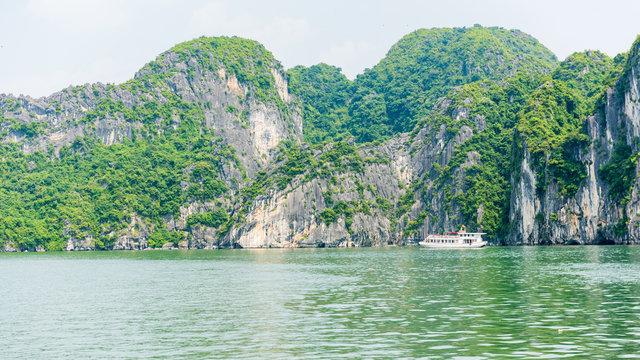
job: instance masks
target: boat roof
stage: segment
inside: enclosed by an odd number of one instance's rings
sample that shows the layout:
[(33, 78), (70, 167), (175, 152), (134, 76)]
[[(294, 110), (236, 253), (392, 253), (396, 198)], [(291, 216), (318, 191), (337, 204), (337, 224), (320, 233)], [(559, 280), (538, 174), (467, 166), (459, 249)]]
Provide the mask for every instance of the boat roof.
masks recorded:
[[(481, 235), (485, 235), (488, 233), (480, 232), (445, 232), (446, 235), (453, 235), (464, 234)], [(430, 235), (439, 235), (437, 234), (427, 234)]]

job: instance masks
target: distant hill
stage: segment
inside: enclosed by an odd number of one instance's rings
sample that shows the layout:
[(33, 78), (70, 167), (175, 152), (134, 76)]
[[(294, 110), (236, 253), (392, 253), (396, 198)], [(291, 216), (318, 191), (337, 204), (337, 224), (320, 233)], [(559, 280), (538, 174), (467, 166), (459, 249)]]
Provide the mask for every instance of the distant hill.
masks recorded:
[[(420, 118), (426, 116), (438, 100), (454, 87), (477, 81), (488, 80), (499, 81), (513, 76), (519, 71), (547, 74), (558, 65), (557, 57), (534, 38), (517, 30), (510, 30), (494, 27), (490, 28), (475, 26), (468, 28), (443, 28), (421, 29), (407, 35), (394, 45), (379, 63), (356, 78), (348, 87), (348, 91), (343, 91), (347, 82), (335, 72), (321, 71), (314, 67), (307, 69), (298, 66), (288, 72), (293, 81), (299, 78), (309, 79), (304, 84), (326, 81), (328, 76), (333, 76), (331, 82), (340, 85), (331, 97), (331, 111), (319, 115), (311, 111), (305, 114), (305, 136), (308, 141), (350, 134), (359, 142), (363, 142), (386, 139), (397, 133), (411, 131)], [(318, 89), (298, 86), (291, 90), (314, 108), (316, 99), (312, 94)], [(319, 117), (331, 120), (334, 130), (328, 131)], [(324, 91), (331, 93), (334, 89), (325, 86)], [(320, 79), (313, 80), (314, 75)]]
[(131, 80), (119, 85), (89, 84), (70, 87), (46, 97), (0, 95), (0, 251), (134, 249), (161, 248), (314, 247), (404, 245), (429, 234), (466, 227), (487, 232), (490, 240), (500, 244), (565, 244), (640, 243), (640, 186), (637, 178), (640, 155), (640, 39), (628, 51), (613, 58), (594, 50), (576, 53), (561, 62), (534, 38), (519, 31), (475, 26), (470, 28), (417, 30), (401, 39), (378, 64), (350, 82), (337, 67), (325, 64), (285, 70), (267, 49), (255, 41), (234, 37), (203, 37), (176, 45), (146, 65)]

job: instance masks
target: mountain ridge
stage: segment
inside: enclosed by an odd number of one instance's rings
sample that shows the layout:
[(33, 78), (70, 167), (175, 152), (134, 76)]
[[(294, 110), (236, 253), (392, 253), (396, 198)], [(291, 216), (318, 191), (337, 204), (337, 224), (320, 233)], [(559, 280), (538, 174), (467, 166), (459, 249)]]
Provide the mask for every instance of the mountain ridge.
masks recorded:
[[(496, 244), (639, 243), (637, 208), (637, 172), (636, 141), (640, 112), (637, 108), (637, 40), (628, 55), (611, 59), (596, 51), (577, 53), (557, 65), (556, 57), (525, 33), (495, 28), (475, 28), (420, 30), (408, 35), (422, 39), (436, 31), (480, 38), (472, 49), (483, 56), (469, 58), (493, 69), (484, 45), (498, 43), (513, 36), (524, 39), (543, 54), (542, 58), (493, 77), (472, 75), (457, 86), (433, 89), (444, 93), (418, 113), (397, 118), (398, 129), (377, 118), (374, 103), (394, 108), (393, 96), (378, 92), (370, 74), (350, 82), (337, 68), (324, 64), (287, 70), (258, 42), (235, 37), (199, 38), (177, 45), (143, 67), (131, 80), (118, 86), (97, 84), (71, 87), (45, 98), (0, 96), (1, 173), (0, 247), (9, 250), (67, 250), (173, 248), (367, 246), (411, 243), (411, 239), (467, 224), (469, 229), (489, 231)], [(353, 129), (364, 133), (380, 125), (379, 137), (360, 139)], [(369, 111), (363, 121), (353, 123), (354, 113)], [(366, 103), (353, 96), (365, 93)], [(388, 89), (405, 86), (399, 82)]]
[[(443, 28), (419, 29), (401, 38), (376, 65), (355, 77), (342, 101), (348, 105), (336, 108), (339, 116), (331, 116), (343, 128), (336, 131), (354, 136), (358, 142), (383, 140), (397, 133), (411, 131), (420, 118), (430, 111), (437, 100), (454, 87), (480, 80), (496, 80), (513, 76), (518, 71), (550, 72), (558, 63), (555, 55), (532, 37), (516, 30), (507, 30), (496, 27), (488, 28), (476, 26), (468, 28)], [(306, 119), (307, 133), (313, 134), (315, 128), (313, 119)], [(304, 70), (299, 67), (289, 71), (290, 76), (300, 75)], [(334, 81), (347, 82), (338, 75), (334, 75)], [(297, 91), (297, 96), (306, 97), (304, 91)]]

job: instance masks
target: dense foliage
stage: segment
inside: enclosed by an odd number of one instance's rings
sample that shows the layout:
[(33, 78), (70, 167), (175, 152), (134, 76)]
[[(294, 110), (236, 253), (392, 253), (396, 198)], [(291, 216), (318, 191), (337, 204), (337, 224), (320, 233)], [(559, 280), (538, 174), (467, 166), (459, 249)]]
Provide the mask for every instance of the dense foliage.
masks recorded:
[(348, 117), (347, 104), (349, 100), (349, 93), (350, 81), (342, 74), (340, 69), (324, 64), (319, 64), (310, 67), (298, 66), (288, 70), (289, 84), (289, 90), (298, 97), (302, 104), (303, 110), (303, 133), (306, 141), (313, 143), (318, 143), (328, 140), (334, 140), (339, 141), (349, 134), (345, 128)]
[[(573, 197), (588, 174), (581, 156), (591, 143), (591, 139), (583, 132), (583, 124), (588, 112), (589, 103), (604, 90), (606, 76), (610, 76), (612, 69), (611, 61), (605, 61), (600, 66), (591, 64), (593, 76), (587, 76), (583, 66), (575, 65), (582, 56), (575, 53), (553, 73), (553, 77), (520, 72), (514, 77), (498, 83), (488, 82), (476, 82), (461, 87), (447, 94), (448, 107), (427, 117), (423, 122), (436, 128), (446, 125), (447, 134), (455, 135), (462, 126), (477, 127), (474, 120), (481, 116), (486, 128), (458, 147), (448, 166), (438, 172), (438, 189), (445, 192), (446, 209), (460, 211), (463, 222), (474, 228), (496, 234), (506, 233), (509, 226), (508, 220), (511, 178), (519, 175), (521, 158), (525, 150), (531, 155), (531, 164), (537, 176), (536, 187), (539, 196), (543, 195), (549, 184), (557, 184), (559, 196)], [(454, 116), (453, 112), (461, 108), (469, 108), (469, 115), (461, 118)], [(478, 162), (469, 164), (470, 155), (476, 156)], [(571, 84), (565, 84), (560, 78), (568, 78)], [(454, 188), (462, 190), (452, 194)], [(462, 173), (455, 175), (462, 168)]]
[[(133, 79), (117, 88), (112, 85), (106, 86), (106, 92), (93, 87), (93, 95), (98, 96), (95, 106), (74, 122), (88, 124), (88, 136), (77, 138), (71, 146), (63, 147), (57, 154), (51, 147), (47, 152), (23, 153), (19, 144), (3, 145), (0, 150), (0, 245), (10, 242), (22, 249), (41, 247), (53, 250), (63, 248), (67, 238), (91, 239), (97, 248), (109, 248), (122, 230), (134, 225), (133, 233), (149, 231), (148, 243), (152, 247), (161, 246), (166, 242), (176, 243), (186, 237), (184, 233), (166, 231), (165, 216), (179, 216), (181, 207), (194, 202), (215, 204), (211, 211), (192, 215), (186, 220), (189, 228), (200, 225), (223, 229), (231, 219), (229, 213), (230, 188), (238, 188), (244, 178), (223, 176), (223, 169), (236, 168), (238, 174), (245, 174), (234, 150), (205, 125), (204, 108), (210, 104), (184, 100), (180, 94), (168, 90), (167, 83), (176, 73), (183, 71), (193, 78), (204, 74), (194, 74), (192, 68), (182, 69), (175, 63), (197, 61), (205, 71), (215, 71), (224, 68), (242, 82), (257, 101), (274, 102), (283, 110), (282, 99), (277, 95), (272, 68), (280, 66), (259, 43), (245, 39), (220, 37), (216, 38), (201, 38), (178, 45), (143, 68)], [(94, 120), (115, 118), (139, 125), (120, 143), (107, 146), (94, 138)], [(3, 115), (2, 122), (10, 125), (7, 129), (30, 140), (43, 132), (47, 125), (39, 120), (24, 124)], [(138, 100), (131, 105), (113, 98), (118, 91), (128, 91)], [(9, 99), (3, 103), (4, 112), (21, 112), (19, 101)], [(74, 88), (66, 95), (87, 98), (79, 88)], [(142, 224), (147, 224), (149, 229), (138, 229)], [(56, 101), (56, 114), (61, 105)], [(142, 221), (134, 221), (133, 216), (139, 217)]]
[(568, 86), (581, 94), (587, 100), (592, 100), (602, 92), (606, 80), (614, 69), (614, 61), (604, 53), (597, 51), (586, 51), (574, 53), (570, 56), (557, 67), (552, 74), (553, 78), (564, 82)]
[(620, 142), (615, 145), (613, 153), (609, 162), (601, 167), (599, 172), (599, 176), (610, 184), (608, 194), (615, 200), (627, 203), (629, 199), (627, 198), (631, 192), (635, 174), (635, 170), (638, 159), (638, 155), (633, 153), (632, 148), (625, 143)]
[[(138, 73), (132, 82), (139, 84), (154, 84), (180, 70), (174, 66), (176, 62), (183, 62), (188, 65), (196, 61), (201, 69), (207, 70), (217, 73), (221, 68), (234, 75), (238, 81), (246, 86), (249, 86), (257, 100), (264, 102), (273, 101), (282, 106), (282, 99), (278, 96), (275, 86), (275, 79), (271, 71), (273, 68), (281, 70), (281, 65), (263, 45), (255, 41), (237, 37), (226, 37), (203, 37), (179, 44), (146, 65)], [(195, 74), (190, 66), (187, 70), (189, 79), (194, 81), (205, 74)], [(127, 85), (132, 85), (130, 81)]]
[[(519, 71), (549, 73), (557, 64), (557, 59), (552, 53), (532, 37), (519, 31), (476, 26), (469, 28), (439, 28), (418, 30), (402, 38), (377, 65), (357, 77), (351, 84), (337, 69), (324, 65), (308, 68), (299, 67), (288, 71), (296, 86), (291, 90), (305, 102), (305, 117), (311, 125), (305, 134), (308, 141), (316, 142), (328, 139), (343, 138), (345, 134), (353, 135), (358, 143), (386, 139), (397, 133), (410, 131), (421, 118), (429, 114), (436, 101), (455, 87), (481, 80), (501, 81), (514, 75)], [(297, 85), (304, 80), (308, 85), (303, 86)], [(331, 121), (326, 124), (318, 120)], [(329, 94), (319, 94), (322, 90)]]
[[(135, 78), (119, 86), (100, 88), (73, 88), (63, 91), (85, 99), (95, 96), (96, 102), (84, 115), (68, 119), (70, 125), (86, 125), (86, 133), (58, 152), (53, 147), (28, 154), (20, 147), (44, 134), (50, 135), (49, 124), (30, 113), (30, 121), (18, 121), (6, 115), (25, 111), (17, 100), (4, 98), (0, 113), (1, 137), (23, 137), (21, 142), (5, 141), (0, 150), (0, 246), (12, 242), (21, 249), (63, 249), (68, 238), (90, 239), (97, 248), (110, 248), (119, 234), (144, 234), (151, 248), (170, 243), (176, 246), (193, 231), (208, 226), (221, 235), (248, 214), (256, 199), (277, 191), (286, 192), (318, 178), (323, 185), (321, 206), (312, 205), (318, 222), (330, 226), (341, 219), (350, 233), (356, 215), (377, 212), (389, 218), (391, 231), (402, 230), (407, 237), (417, 232), (426, 220), (441, 217), (430, 204), (435, 193), (442, 194), (443, 210), (454, 220), (498, 236), (509, 231), (511, 185), (518, 180), (523, 154), (530, 154), (531, 166), (536, 175), (537, 196), (546, 196), (550, 186), (557, 186), (557, 197), (574, 197), (587, 175), (584, 153), (592, 143), (583, 126), (586, 118), (604, 105), (607, 87), (616, 86), (620, 92), (627, 82), (615, 80), (630, 75), (630, 64), (637, 63), (639, 40), (630, 54), (611, 58), (597, 51), (576, 52), (559, 65), (554, 55), (531, 37), (518, 31), (476, 26), (468, 28), (418, 30), (402, 38), (377, 65), (350, 81), (335, 67), (324, 64), (294, 67), (287, 72), (289, 90), (298, 100), (290, 106), (280, 98), (275, 71), (282, 67), (258, 42), (234, 37), (200, 38), (178, 45), (143, 67)], [(224, 115), (233, 114), (246, 130), (250, 107), (264, 102), (276, 106), (285, 118), (300, 106), (305, 142), (285, 139), (269, 155), (272, 161), (258, 164), (253, 175), (247, 175), (233, 147), (207, 125), (205, 113), (213, 104), (181, 94), (174, 82), (176, 74), (186, 75), (187, 87), (198, 88), (207, 80), (239, 82), (242, 90), (234, 96), (235, 105), (223, 104)], [(400, 138), (414, 156), (421, 146), (448, 146), (462, 131), (472, 136), (455, 147), (451, 157), (433, 165), (422, 177), (388, 187), (402, 190), (394, 199), (365, 182), (367, 165), (390, 164), (377, 150), (382, 141), (407, 131)], [(615, 146), (610, 162), (600, 168), (599, 176), (609, 184), (609, 197), (626, 206), (632, 188), (638, 157), (631, 146), (621, 142)], [(96, 139), (96, 121), (115, 118), (131, 125), (129, 134), (109, 147)], [(166, 219), (182, 217), (185, 223), (181, 231), (170, 231)], [(64, 101), (50, 99), (51, 111), (62, 117)], [(444, 129), (444, 143), (426, 144)], [(386, 168), (391, 172), (406, 170)]]
[[(551, 181), (557, 183), (562, 196), (573, 196), (586, 175), (586, 166), (578, 160), (580, 152), (591, 141), (580, 130), (591, 102), (601, 93), (613, 71), (613, 60), (598, 52), (575, 53), (546, 77), (557, 65), (556, 57), (534, 39), (523, 33), (495, 28), (472, 27), (474, 28), (419, 30), (406, 36), (394, 46), (380, 63), (360, 76), (349, 86), (348, 80), (335, 68), (320, 64), (317, 68), (297, 68), (289, 72), (296, 93), (305, 105), (306, 140), (313, 142), (352, 135), (360, 142), (385, 139), (396, 133), (409, 130), (417, 123), (437, 129), (444, 124), (450, 140), (464, 125), (474, 128), (474, 116), (484, 116), (487, 128), (459, 147), (448, 166), (439, 172), (438, 181), (443, 192), (470, 153), (478, 154), (480, 162), (465, 169), (461, 183), (457, 184), (463, 191), (447, 197), (447, 208), (459, 208), (466, 223), (493, 233), (507, 230), (511, 175), (518, 165), (513, 158), (525, 143), (539, 173), (538, 186), (542, 192)], [(450, 102), (445, 111), (431, 111), (436, 101), (446, 94)], [(470, 108), (469, 116), (456, 119), (453, 112), (460, 107)], [(303, 80), (314, 85), (303, 88), (296, 85)], [(482, 208), (481, 224), (476, 224), (478, 208)], [(326, 210), (325, 218), (332, 219), (333, 212)], [(314, 106), (320, 99), (324, 103), (319, 109)]]
[(586, 176), (586, 167), (575, 159), (580, 149), (589, 145), (590, 139), (584, 134), (579, 134), (580, 129), (586, 115), (584, 103), (584, 99), (577, 94), (560, 81), (546, 78), (537, 90), (531, 94), (524, 107), (518, 116), (517, 134), (531, 155), (533, 166), (538, 176), (537, 186), (540, 193), (544, 190), (548, 182), (552, 179), (559, 183), (561, 195), (573, 196), (580, 183)]
[[(34, 249), (37, 245), (51, 250), (62, 249), (68, 236), (82, 239), (91, 236), (97, 247), (109, 247), (120, 230), (129, 226), (132, 214), (135, 214), (150, 224), (156, 224), (158, 232), (164, 226), (163, 216), (180, 214), (180, 206), (192, 199), (211, 200), (223, 197), (229, 186), (218, 178), (224, 164), (235, 164), (235, 155), (232, 149), (221, 143), (219, 139), (207, 134), (197, 137), (164, 136), (154, 140), (126, 140), (121, 144), (107, 146), (90, 138), (80, 138), (70, 147), (63, 148), (58, 159), (50, 153), (37, 152), (28, 156), (15, 147), (2, 147), (0, 157), (0, 244), (14, 240), (21, 249)], [(219, 225), (219, 222), (208, 224), (208, 214), (194, 222), (207, 223), (207, 225)]]
[[(427, 115), (437, 100), (454, 87), (481, 80), (494, 80), (499, 81), (514, 75), (518, 71), (548, 72), (556, 66), (557, 60), (552, 53), (533, 38), (519, 31), (476, 26), (469, 28), (420, 29), (406, 36), (393, 46), (384, 59), (370, 70), (357, 77), (354, 83), (354, 98), (350, 106), (352, 117), (349, 129), (370, 129), (381, 127), (379, 131), (381, 138), (399, 132), (410, 131), (421, 117)], [(372, 97), (379, 100), (374, 103), (377, 110), (363, 113), (356, 111), (372, 101)]]
[[(457, 91), (451, 93), (446, 97), (451, 103), (448, 109), (455, 109), (463, 105), (470, 109), (469, 116), (455, 121), (449, 113), (434, 116), (426, 122), (432, 121), (437, 128), (443, 123), (455, 133), (463, 125), (474, 127), (472, 119), (478, 116), (484, 117), (486, 128), (458, 147), (448, 165), (437, 174), (438, 189), (445, 190), (451, 187), (451, 182), (463, 191), (447, 196), (448, 208), (459, 207), (463, 222), (473, 229), (479, 229), (494, 234), (499, 234), (507, 230), (510, 192), (510, 178), (513, 170), (512, 163), (512, 152), (513, 136), (518, 114), (540, 82), (540, 77), (522, 72), (502, 85), (475, 83), (464, 86)], [(468, 161), (469, 154), (477, 154), (479, 162), (467, 166), (463, 165)], [(454, 173), (461, 167), (465, 168), (462, 176), (459, 180)], [(478, 224), (478, 208), (482, 208), (482, 216)]]

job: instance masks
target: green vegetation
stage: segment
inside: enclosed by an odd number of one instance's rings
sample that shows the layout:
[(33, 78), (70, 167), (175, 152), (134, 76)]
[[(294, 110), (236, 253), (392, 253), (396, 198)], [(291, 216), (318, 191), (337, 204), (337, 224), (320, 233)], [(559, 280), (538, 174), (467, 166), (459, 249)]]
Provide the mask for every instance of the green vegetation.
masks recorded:
[(568, 86), (582, 95), (587, 101), (592, 101), (602, 92), (605, 85), (605, 81), (611, 76), (611, 72), (615, 70), (614, 61), (604, 53), (597, 51), (585, 51), (572, 54), (556, 68), (552, 74), (552, 78), (563, 81)]
[[(200, 38), (178, 45), (143, 67), (133, 80), (118, 86), (72, 87), (47, 100), (48, 111), (60, 117), (69, 99), (81, 97), (93, 106), (80, 117), (66, 120), (70, 126), (81, 126), (84, 135), (61, 149), (30, 147), (28, 155), (23, 148), (55, 132), (19, 99), (0, 98), (0, 125), (4, 139), (9, 133), (23, 135), (25, 142), (3, 144), (0, 151), (0, 246), (10, 243), (21, 249), (63, 249), (68, 238), (91, 239), (98, 250), (111, 248), (119, 235), (126, 233), (146, 237), (150, 247), (176, 246), (203, 227), (212, 228), (222, 237), (232, 225), (244, 221), (255, 200), (274, 193), (292, 191), (317, 178), (325, 204), (313, 205), (317, 221), (330, 225), (342, 219), (350, 233), (357, 214), (374, 214), (388, 217), (391, 229), (409, 236), (418, 232), (425, 221), (437, 222), (440, 215), (501, 237), (509, 232), (511, 185), (518, 182), (524, 154), (529, 153), (539, 198), (553, 194), (566, 199), (574, 197), (587, 176), (585, 154), (594, 141), (586, 133), (585, 118), (605, 108), (607, 88), (625, 91), (632, 66), (638, 63), (639, 39), (629, 53), (611, 58), (597, 51), (574, 53), (559, 65), (554, 55), (533, 38), (518, 31), (476, 26), (467, 28), (417, 30), (401, 39), (377, 65), (350, 81), (335, 67), (324, 64), (289, 69), (286, 78), (297, 103), (287, 104), (278, 96), (276, 77), (282, 67), (266, 49), (257, 42), (236, 37)], [(214, 110), (231, 119), (235, 130), (249, 127), (249, 114), (256, 102), (277, 106), (285, 122), (295, 119), (298, 104), (302, 116), (304, 143), (290, 138), (262, 157), (274, 160), (266, 165), (243, 152), (241, 157), (248, 165), (246, 172), (223, 130), (209, 128), (213, 100), (176, 88), (176, 82), (186, 83), (195, 94), (210, 81), (229, 83), (233, 104), (224, 103)], [(617, 143), (609, 162), (600, 168), (599, 177), (609, 184), (609, 197), (626, 207), (635, 179), (638, 144)], [(426, 159), (420, 164), (433, 167), (418, 179), (412, 169), (398, 168), (383, 155), (405, 145), (413, 157), (430, 147), (447, 149), (464, 135), (470, 137), (456, 145), (450, 158)], [(126, 135), (109, 147), (98, 140), (103, 121), (125, 121)], [(366, 171), (373, 168), (410, 175), (392, 184), (376, 184)], [(182, 231), (168, 231), (166, 220), (177, 217), (193, 204), (207, 211), (189, 215)], [(535, 215), (540, 226), (558, 221), (557, 213)], [(629, 220), (625, 214), (613, 231), (622, 234)], [(434, 197), (443, 203), (439, 214), (432, 205)], [(402, 136), (380, 148), (382, 142), (404, 131)], [(401, 167), (423, 161), (415, 157)], [(442, 141), (433, 142), (442, 133)]]
[[(640, 34), (634, 42), (628, 54), (622, 55), (624, 56), (619, 55), (614, 58), (614, 62), (619, 69), (617, 72), (613, 72), (616, 76), (618, 72), (619, 74), (618, 78), (622, 81), (615, 82), (615, 88), (617, 92), (621, 94), (626, 93), (629, 89), (630, 84), (629, 79), (632, 67), (636, 66), (640, 60)], [(604, 101), (600, 102), (604, 104)], [(613, 79), (614, 82), (616, 79)]]
[[(557, 63), (555, 56), (547, 49), (530, 36), (518, 31), (498, 28), (475, 27), (463, 28), (418, 30), (406, 36), (393, 46), (384, 59), (370, 70), (357, 77), (354, 83), (354, 98), (349, 106), (352, 117), (350, 129), (370, 129), (382, 127), (377, 131), (382, 139), (393, 133), (410, 131), (420, 118), (428, 114), (439, 98), (447, 94), (453, 87), (483, 80), (493, 80), (500, 81), (513, 75), (518, 71), (547, 72), (553, 69)], [(367, 113), (355, 112), (359, 108), (370, 106), (373, 102), (377, 110)], [(359, 140), (368, 141), (360, 137), (355, 137)]]
[(342, 138), (351, 134), (360, 143), (387, 139), (396, 133), (411, 131), (419, 120), (430, 113), (437, 100), (457, 86), (484, 80), (503, 81), (519, 72), (548, 73), (557, 65), (557, 59), (551, 52), (530, 36), (516, 30), (475, 26), (471, 28), (439, 28), (418, 30), (402, 38), (377, 65), (361, 74), (351, 83), (336, 68), (322, 64), (309, 68), (297, 67), (289, 71), (293, 92), (304, 103), (305, 139), (311, 143)]
[(43, 129), (47, 127), (47, 123), (40, 121), (35, 121), (28, 123), (23, 123), (15, 122), (9, 129), (15, 131), (24, 133), (27, 138), (31, 139), (39, 134), (43, 133)]
[(561, 81), (546, 78), (535, 92), (530, 96), (518, 117), (517, 131), (526, 143), (527, 147), (533, 158), (534, 162), (539, 165), (544, 159), (544, 154), (549, 153), (563, 136), (575, 131), (582, 125), (586, 112), (581, 98)]
[[(180, 43), (161, 55), (155, 60), (145, 65), (136, 78), (124, 85), (131, 88), (150, 87), (178, 71), (172, 64), (174, 54), (178, 55), (178, 60), (187, 64), (191, 61), (197, 61), (201, 68), (215, 73), (223, 68), (227, 74), (233, 74), (239, 82), (250, 87), (256, 99), (261, 102), (274, 102), (284, 109), (284, 105), (277, 93), (275, 86), (275, 79), (271, 71), (273, 69), (282, 70), (282, 66), (265, 47), (256, 41), (235, 37), (226, 37), (202, 37), (186, 42)], [(195, 80), (205, 74), (196, 74), (188, 67), (187, 75), (190, 80)]]
[[(3, 205), (0, 209), (0, 243), (14, 241), (22, 249), (34, 249), (37, 245), (53, 249), (61, 249), (65, 242), (63, 234), (78, 238), (90, 236), (97, 239), (115, 233), (131, 224), (131, 215), (136, 214), (148, 223), (161, 226), (165, 215), (178, 215), (180, 206), (194, 198), (201, 200), (215, 199), (223, 195), (228, 186), (217, 179), (215, 187), (207, 187), (207, 180), (219, 176), (223, 164), (235, 164), (234, 151), (209, 134), (198, 138), (161, 137), (154, 140), (125, 141), (121, 144), (106, 146), (90, 138), (78, 139), (72, 146), (60, 149), (60, 159), (38, 152), (27, 156), (14, 147), (2, 147), (0, 157), (0, 200)], [(191, 221), (214, 227), (220, 224), (216, 221), (221, 215), (215, 211), (213, 215), (204, 215)], [(203, 168), (210, 172), (204, 179), (198, 173)], [(193, 186), (201, 190), (194, 195)], [(191, 184), (184, 189), (182, 183)]]
[(175, 231), (168, 231), (164, 229), (160, 229), (149, 236), (147, 240), (149, 247), (154, 248), (161, 248), (164, 244), (171, 243), (175, 247), (179, 246), (179, 242), (185, 238), (185, 234), (181, 232)]
[(308, 147), (303, 147), (290, 141), (283, 141), (280, 145), (281, 152), (278, 158), (279, 161), (283, 161), (282, 165), (277, 169), (274, 180), (275, 182), (281, 190), (287, 187), (295, 176), (305, 173), (309, 169), (313, 169), (317, 163)]
[(574, 196), (587, 175), (585, 164), (577, 160), (577, 157), (589, 147), (591, 140), (586, 134), (575, 132), (563, 136), (558, 142), (557, 145), (552, 151), (547, 164), (550, 171), (550, 178), (558, 184), (560, 195), (569, 198)]
[(216, 208), (215, 210), (207, 213), (200, 213), (191, 215), (187, 219), (187, 227), (191, 228), (197, 224), (201, 224), (210, 227), (217, 228), (228, 221), (229, 221), (229, 214), (224, 209), (220, 208)]
[(348, 118), (347, 103), (349, 99), (349, 93), (350, 81), (342, 74), (340, 69), (324, 64), (319, 64), (310, 67), (298, 66), (288, 70), (289, 84), (289, 90), (298, 97), (301, 102), (303, 110), (303, 133), (306, 141), (313, 144), (329, 140), (341, 141), (349, 134), (344, 127)]
[(330, 180), (337, 175), (350, 171), (358, 173), (364, 171), (364, 161), (354, 145), (346, 142), (338, 142), (334, 143), (328, 148), (324, 149), (317, 158), (314, 157), (310, 148), (284, 141), (281, 147), (282, 152), (279, 158), (281, 159), (286, 158), (286, 160), (275, 172), (275, 180), (280, 189), (284, 189), (296, 175), (305, 173), (305, 181), (318, 177)]
[[(131, 224), (134, 214), (145, 223), (160, 229), (164, 227), (164, 217), (168, 215), (178, 216), (182, 204), (193, 201), (205, 201), (225, 196), (230, 186), (237, 186), (237, 179), (222, 180), (222, 166), (240, 167), (234, 150), (204, 127), (202, 108), (192, 103), (181, 100), (175, 95), (165, 92), (165, 102), (146, 101), (139, 106), (127, 107), (120, 101), (104, 98), (80, 121), (92, 123), (94, 119), (111, 116), (142, 123), (142, 128), (133, 134), (132, 139), (124, 138), (123, 143), (107, 146), (90, 136), (78, 138), (69, 146), (61, 148), (57, 155), (51, 147), (47, 152), (23, 153), (18, 144), (0, 146), (0, 228), (0, 243), (14, 242), (20, 249), (33, 249), (39, 246), (52, 250), (63, 249), (67, 237), (92, 238), (97, 249), (112, 246), (117, 234)], [(10, 129), (24, 132), (28, 139), (41, 132), (47, 125), (38, 121), (25, 125), (14, 122)], [(172, 242), (180, 235), (155, 230), (150, 238), (150, 246), (162, 246), (161, 236)], [(218, 225), (217, 220), (204, 215), (191, 221), (208, 225)]]
[(591, 140), (583, 131), (583, 122), (587, 115), (586, 106), (586, 99), (561, 81), (548, 78), (544, 78), (539, 88), (533, 92), (522, 110), (518, 115), (517, 135), (529, 151), (534, 168), (538, 176), (537, 186), (540, 194), (545, 191), (548, 183), (552, 181), (558, 184), (560, 189), (560, 195), (569, 197), (574, 196), (582, 181), (586, 178), (586, 165), (578, 160), (582, 150), (586, 149), (590, 144)]
[(608, 194), (613, 200), (622, 202), (624, 206), (628, 203), (630, 194), (635, 178), (635, 170), (638, 159), (638, 154), (633, 153), (630, 146), (623, 142), (620, 142), (615, 145), (613, 153), (609, 162), (601, 167), (598, 175), (610, 185)]
[(368, 122), (379, 123), (385, 126), (389, 133), (410, 131), (421, 116), (427, 115), (437, 100), (454, 87), (482, 80), (494, 80), (499, 81), (513, 75), (518, 71), (548, 72), (557, 65), (556, 56), (530, 36), (518, 31), (476, 26), (469, 28), (461, 28), (421, 29), (407, 35), (391, 48), (384, 59), (370, 70), (359, 76), (355, 81), (354, 94), (363, 96), (354, 98), (349, 110), (358, 108), (368, 95), (378, 94), (385, 105), (386, 111), (376, 118), (367, 118), (355, 113), (351, 128), (366, 126)]
[[(447, 116), (438, 115), (427, 121), (433, 121), (436, 129), (443, 124), (455, 134), (463, 124), (474, 128), (472, 119), (480, 115), (484, 117), (486, 129), (476, 134), (470, 139), (457, 147), (453, 157), (445, 168), (438, 171), (437, 185), (439, 190), (445, 190), (446, 186), (452, 182), (463, 191), (447, 197), (448, 201), (447, 208), (459, 207), (463, 222), (473, 229), (482, 229), (493, 234), (500, 234), (507, 230), (510, 192), (510, 179), (513, 169), (513, 156), (512, 152), (514, 129), (516, 125), (518, 112), (524, 107), (532, 93), (536, 90), (541, 80), (536, 76), (521, 71), (517, 76), (506, 81), (504, 85), (475, 83), (467, 85), (447, 96), (451, 103), (449, 109), (465, 106), (469, 108), (469, 117), (455, 121), (449, 112)], [(461, 166), (464, 170), (461, 178), (455, 177), (455, 173)], [(481, 221), (477, 224), (478, 210), (481, 206), (483, 210)], [(468, 164), (470, 153), (472, 159), (479, 159)]]
[(354, 211), (349, 204), (343, 201), (340, 201), (334, 205), (333, 208), (328, 208), (324, 210), (320, 213), (320, 217), (324, 220), (327, 226), (336, 221), (340, 216), (345, 215), (345, 224), (348, 230), (349, 230), (352, 223), (352, 218), (354, 214)]

